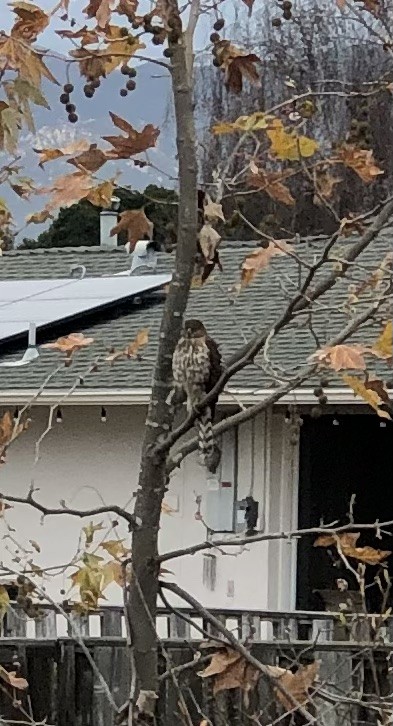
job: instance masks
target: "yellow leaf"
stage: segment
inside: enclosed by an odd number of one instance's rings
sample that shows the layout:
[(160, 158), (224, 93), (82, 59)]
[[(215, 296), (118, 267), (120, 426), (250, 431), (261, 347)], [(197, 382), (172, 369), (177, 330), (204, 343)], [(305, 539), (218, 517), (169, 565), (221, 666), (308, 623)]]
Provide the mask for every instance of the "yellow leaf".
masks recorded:
[(110, 555), (116, 559), (123, 557), (128, 554), (130, 550), (124, 547), (123, 540), (108, 540), (100, 544), (100, 547), (107, 551)]
[(103, 557), (91, 553), (85, 552), (82, 557), (82, 560), (84, 564), (85, 564), (87, 568), (95, 569), (99, 569), (104, 561)]
[(230, 123), (232, 122), (227, 122), (223, 121), (216, 124), (212, 126), (211, 130), (213, 134), (218, 135), (233, 133), (233, 132), (242, 130), (236, 126), (236, 122)]
[(97, 524), (93, 524), (93, 522), (90, 522), (90, 523), (82, 528), (83, 533), (84, 532), (86, 540), (86, 545), (90, 545), (93, 541), (95, 533), (96, 532), (101, 530), (104, 529), (103, 524), (102, 522), (101, 522)]
[(41, 81), (43, 76), (52, 82), (58, 85), (57, 81), (45, 64), (42, 59), (43, 53), (38, 53), (31, 47), (17, 37), (9, 37), (4, 35), (0, 37), (0, 58), (6, 61), (9, 68), (18, 72), (21, 78), (30, 82), (33, 86), (40, 87)]
[(105, 589), (110, 583), (114, 582), (121, 587), (125, 586), (124, 585), (124, 577), (123, 568), (120, 562), (116, 561), (111, 561), (106, 563), (103, 567), (103, 576), (102, 589)]
[(16, 150), (19, 132), (22, 126), (22, 121), (21, 116), (18, 110), (9, 106), (4, 101), (0, 101), (0, 148), (10, 153), (16, 152)]
[(8, 593), (6, 589), (3, 585), (0, 585), (0, 620), (3, 618), (9, 606), (10, 601)]
[(266, 115), (262, 112), (255, 112), (254, 114), (239, 117), (235, 122), (228, 122), (224, 121), (214, 125), (211, 130), (215, 135), (237, 132), (239, 132), (264, 130), (268, 128), (272, 121), (274, 121), (274, 116)]
[(379, 337), (372, 347), (371, 350), (377, 357), (389, 359), (393, 356), (393, 330), (392, 321), (390, 320), (386, 325), (384, 329)]
[(380, 409), (380, 406), (384, 403), (377, 391), (366, 387), (366, 385), (358, 378), (354, 376), (344, 375), (342, 377), (344, 382), (354, 391), (355, 395), (359, 395), (364, 400), (375, 410), (380, 417), (390, 420), (390, 415), (385, 411)]
[(297, 135), (295, 131), (288, 131), (279, 119), (275, 119), (270, 125), (266, 132), (271, 143), (270, 152), (276, 157), (283, 160), (293, 161), (313, 156), (320, 146), (316, 141), (308, 137), (301, 135)]
[(107, 75), (123, 64), (126, 64), (133, 55), (139, 50), (145, 48), (145, 44), (140, 42), (139, 38), (130, 36), (125, 37), (121, 35), (122, 28), (118, 26), (109, 26), (106, 36), (108, 43), (105, 52), (102, 56), (103, 67)]

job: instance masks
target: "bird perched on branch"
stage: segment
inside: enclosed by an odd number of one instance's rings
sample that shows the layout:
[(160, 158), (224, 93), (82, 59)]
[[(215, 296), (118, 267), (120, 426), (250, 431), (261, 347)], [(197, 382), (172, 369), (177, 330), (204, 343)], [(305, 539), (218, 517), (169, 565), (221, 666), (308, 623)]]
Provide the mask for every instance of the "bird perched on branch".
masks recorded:
[(206, 329), (201, 321), (194, 319), (186, 320), (173, 356), (172, 365), (174, 385), (176, 391), (183, 393), (186, 397), (188, 414), (197, 410), (198, 414), (197, 420), (200, 454), (204, 464), (210, 472), (214, 473), (217, 468), (220, 458), (220, 452), (214, 440), (213, 427), (214, 414), (218, 396), (199, 412), (198, 408), (204, 397), (214, 388), (222, 373), (221, 356), (216, 342), (208, 336)]

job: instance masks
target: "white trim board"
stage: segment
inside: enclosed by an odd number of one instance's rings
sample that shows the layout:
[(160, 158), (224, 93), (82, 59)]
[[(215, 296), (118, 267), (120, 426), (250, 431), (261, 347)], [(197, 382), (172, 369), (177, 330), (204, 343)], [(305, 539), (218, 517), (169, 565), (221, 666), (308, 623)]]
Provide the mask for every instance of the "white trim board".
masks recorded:
[[(68, 388), (63, 389), (51, 389), (45, 390), (36, 398), (38, 389), (6, 389), (0, 390), (0, 405), (9, 405), (25, 404), (31, 401), (36, 405), (52, 405), (62, 399), (62, 406), (69, 405), (135, 405), (148, 404), (151, 393), (151, 388), (104, 389), (97, 389), (79, 388), (68, 396)], [(277, 389), (259, 389), (257, 393), (246, 389), (228, 389), (220, 396), (219, 405), (234, 406), (238, 403), (245, 405), (251, 405), (263, 401), (274, 393)], [(329, 405), (365, 405), (363, 400), (355, 396), (349, 388), (327, 388), (327, 392)], [(315, 405), (317, 401), (313, 393), (313, 388), (301, 388), (283, 396), (275, 406), (292, 404), (305, 405)]]

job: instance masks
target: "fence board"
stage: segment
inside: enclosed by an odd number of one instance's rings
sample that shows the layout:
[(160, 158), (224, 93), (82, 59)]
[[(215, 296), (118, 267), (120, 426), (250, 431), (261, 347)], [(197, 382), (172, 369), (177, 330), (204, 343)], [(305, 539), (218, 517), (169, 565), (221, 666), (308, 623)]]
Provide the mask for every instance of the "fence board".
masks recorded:
[(62, 643), (60, 649), (60, 655), (58, 669), (56, 726), (70, 726), (76, 722), (76, 711), (75, 707), (76, 691), (75, 656), (75, 645), (72, 641), (69, 643)]
[[(73, 625), (68, 637), (56, 639), (56, 618), (54, 609), (46, 608), (46, 617), (35, 622), (35, 637), (26, 637), (26, 620), (17, 609), (8, 612), (3, 632), (7, 637), (0, 637), (0, 664), (9, 670), (15, 670), (14, 663), (21, 662), (16, 671), (27, 678), (35, 719), (59, 726), (114, 726), (113, 711), (77, 639), (72, 637), (75, 629), (84, 640), (119, 706), (126, 702), (129, 696), (130, 674), (129, 655), (125, 638), (121, 637), (122, 608), (107, 607), (93, 614), (94, 620), (72, 616)], [(213, 613), (230, 628), (238, 623), (244, 637), (248, 638), (254, 655), (262, 662), (294, 669), (298, 663), (321, 660), (320, 680), (331, 693), (353, 694), (363, 686), (365, 693), (372, 694), (373, 683), (369, 657), (372, 652), (383, 696), (391, 693), (391, 675), (388, 670), (388, 660), (392, 647), (393, 634), (392, 619), (386, 621), (386, 642), (370, 643), (370, 628), (352, 628), (352, 621), (346, 631), (348, 640), (337, 642), (337, 618), (330, 613), (279, 613), (227, 611)], [(192, 726), (199, 726), (204, 719), (212, 726), (248, 726), (253, 722), (266, 726), (282, 716), (271, 685), (266, 678), (260, 677), (255, 689), (248, 694), (248, 702), (240, 688), (213, 695), (212, 680), (198, 677), (198, 670), (205, 668), (205, 664), (179, 672), (178, 677), (189, 714), (185, 720), (179, 704), (179, 692), (172, 677), (162, 681), (158, 704), (157, 725), (162, 726)], [(169, 638), (163, 642), (173, 667), (192, 661), (197, 647), (196, 641), (187, 644), (190, 629), (187, 623), (168, 612), (159, 614), (167, 620)], [(366, 709), (336, 703), (328, 704), (318, 699), (318, 722), (328, 726), (349, 726), (356, 723), (375, 723)], [(17, 721), (20, 714), (12, 705), (12, 700), (0, 692), (0, 714), (6, 718)], [(160, 656), (161, 673), (169, 668), (165, 660)], [(186, 615), (194, 619), (198, 614), (189, 610)], [(22, 702), (26, 703), (26, 694), (21, 694)], [(100, 621), (98, 632), (94, 623)], [(277, 638), (268, 637), (274, 631)]]

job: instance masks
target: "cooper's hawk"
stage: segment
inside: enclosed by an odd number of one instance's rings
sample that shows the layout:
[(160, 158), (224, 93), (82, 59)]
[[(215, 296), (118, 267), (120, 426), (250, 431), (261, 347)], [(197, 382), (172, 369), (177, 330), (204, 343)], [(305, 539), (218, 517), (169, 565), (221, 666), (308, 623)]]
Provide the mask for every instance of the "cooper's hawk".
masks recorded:
[[(209, 337), (203, 323), (198, 320), (193, 319), (185, 321), (182, 333), (174, 352), (172, 364), (174, 384), (175, 388), (186, 396), (188, 413), (194, 411), (203, 399), (214, 387), (222, 373), (221, 358), (217, 345), (213, 339)], [(212, 424), (218, 396), (208, 406), (198, 413), (197, 423), (198, 427), (199, 448), (204, 465), (212, 472), (216, 470), (220, 457), (218, 449), (215, 444)]]

